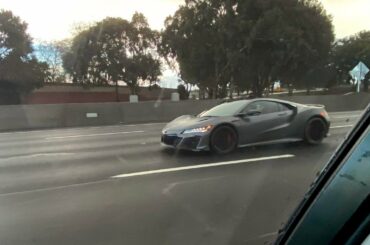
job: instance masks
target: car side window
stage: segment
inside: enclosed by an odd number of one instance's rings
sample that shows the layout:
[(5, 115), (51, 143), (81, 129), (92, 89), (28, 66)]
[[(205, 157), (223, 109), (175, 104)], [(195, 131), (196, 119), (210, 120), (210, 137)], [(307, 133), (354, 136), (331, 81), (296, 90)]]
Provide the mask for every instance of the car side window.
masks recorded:
[(255, 102), (251, 103), (245, 108), (243, 112), (246, 113), (253, 111), (261, 111), (261, 107), (259, 103), (260, 102)]
[(278, 112), (280, 111), (280, 108), (278, 103), (267, 101), (256, 101), (258, 102), (253, 102), (246, 107), (245, 112), (246, 113), (253, 111), (258, 111), (262, 114), (268, 114)]
[(284, 104), (278, 103), (279, 109), (279, 110), (283, 112), (286, 111), (290, 111), (291, 109), (287, 106)]

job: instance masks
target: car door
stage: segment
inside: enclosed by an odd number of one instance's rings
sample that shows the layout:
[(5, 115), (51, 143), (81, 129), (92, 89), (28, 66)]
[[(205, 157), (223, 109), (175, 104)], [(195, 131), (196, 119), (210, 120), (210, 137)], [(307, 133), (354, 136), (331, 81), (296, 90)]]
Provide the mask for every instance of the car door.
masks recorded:
[(271, 101), (265, 101), (261, 100), (250, 103), (242, 112), (246, 114), (242, 118), (240, 124), (240, 144), (244, 145), (261, 142), (274, 140), (280, 135), (279, 132), (289, 116), (291, 116), (290, 111), (281, 111), (281, 108), (278, 103)]
[(293, 123), (294, 117), (295, 117), (297, 108), (291, 105), (283, 103), (277, 102), (276, 103), (278, 104), (279, 108), (279, 113), (278, 113), (276, 118), (278, 125), (277, 127), (272, 130), (271, 131), (271, 137), (275, 139), (279, 139), (292, 138), (295, 133), (291, 128), (291, 124)]

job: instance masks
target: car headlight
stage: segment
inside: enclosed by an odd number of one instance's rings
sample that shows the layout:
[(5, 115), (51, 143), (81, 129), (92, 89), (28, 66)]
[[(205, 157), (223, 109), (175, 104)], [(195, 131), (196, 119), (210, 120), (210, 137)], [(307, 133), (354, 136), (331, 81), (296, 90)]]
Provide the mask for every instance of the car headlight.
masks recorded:
[(201, 133), (205, 133), (210, 131), (213, 127), (212, 125), (210, 125), (206, 126), (197, 128), (190, 129), (183, 131), (183, 134)]

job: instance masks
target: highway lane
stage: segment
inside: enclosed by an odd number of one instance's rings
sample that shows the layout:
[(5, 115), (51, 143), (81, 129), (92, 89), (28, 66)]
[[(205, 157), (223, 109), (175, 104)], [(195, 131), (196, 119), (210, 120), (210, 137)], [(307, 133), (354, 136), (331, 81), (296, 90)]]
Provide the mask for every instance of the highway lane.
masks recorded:
[[(190, 153), (165, 150), (158, 143), (162, 124), (128, 125), (5, 133), (0, 134), (0, 244), (226, 244), (258, 244), (273, 237), (294, 208), (317, 173), (323, 166), (358, 118), (360, 112), (330, 113), (333, 121), (331, 134), (320, 147), (311, 147), (301, 144), (288, 144), (241, 149), (230, 155), (221, 157), (206, 153)], [(143, 175), (120, 178), (110, 178), (114, 176), (177, 168), (172, 172), (160, 171)], [(266, 157), (287, 155), (292, 157), (258, 160)], [(212, 167), (197, 168), (201, 164), (208, 164)], [(239, 163), (227, 165), (230, 161)]]

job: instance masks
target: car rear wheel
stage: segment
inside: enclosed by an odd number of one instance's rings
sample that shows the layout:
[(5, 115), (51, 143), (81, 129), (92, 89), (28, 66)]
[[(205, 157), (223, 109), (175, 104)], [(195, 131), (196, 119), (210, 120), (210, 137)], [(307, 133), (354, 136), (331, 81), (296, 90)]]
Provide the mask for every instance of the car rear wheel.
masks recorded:
[(226, 154), (230, 153), (236, 149), (237, 145), (237, 134), (234, 129), (228, 126), (219, 126), (221, 127), (217, 127), (211, 135), (210, 144), (211, 149), (214, 153), (219, 154)]
[(311, 118), (307, 123), (305, 129), (305, 139), (306, 143), (313, 145), (316, 145), (321, 143), (325, 137), (326, 132), (327, 130), (327, 126), (324, 120), (320, 118)]

